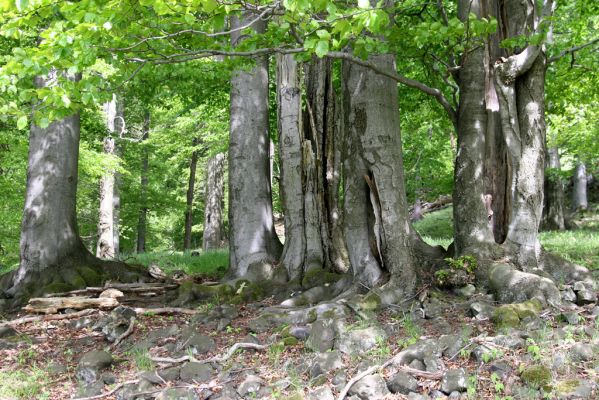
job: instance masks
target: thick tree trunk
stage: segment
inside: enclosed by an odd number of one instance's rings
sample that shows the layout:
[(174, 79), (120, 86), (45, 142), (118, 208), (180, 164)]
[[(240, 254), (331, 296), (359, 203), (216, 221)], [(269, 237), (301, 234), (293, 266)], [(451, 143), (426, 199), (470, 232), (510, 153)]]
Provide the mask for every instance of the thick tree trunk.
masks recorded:
[[(411, 246), (411, 228), (409, 223), (408, 206), (405, 192), (399, 118), (398, 94), (395, 82), (368, 69), (355, 64), (345, 63), (343, 67), (344, 100), (348, 141), (344, 170), (345, 184), (345, 237), (353, 270), (355, 278), (370, 287), (380, 283), (384, 278), (385, 271), (389, 272), (396, 291), (409, 295), (416, 287), (416, 271)], [(384, 69), (394, 70), (394, 57), (390, 55), (370, 56), (372, 62)]]
[[(147, 200), (148, 183), (149, 163), (149, 155), (147, 146), (143, 146), (142, 151), (140, 181), (140, 205), (138, 218), (136, 252), (139, 253), (144, 253), (146, 250), (147, 214), (148, 210)], [(147, 140), (150, 132), (150, 114), (147, 110), (144, 115), (142, 141)]]
[[(96, 252), (96, 256), (103, 259), (114, 259), (119, 257), (119, 227), (120, 197), (119, 184), (120, 178), (117, 170), (110, 170), (105, 173), (100, 182), (100, 202), (98, 228), (98, 239)], [(122, 136), (124, 129), (124, 120), (122, 106), (114, 94), (112, 100), (104, 105), (104, 110), (106, 121), (106, 128), (110, 135), (104, 139), (104, 153), (114, 158), (119, 157), (119, 150), (114, 139)]]
[[(188, 187), (186, 197), (185, 225), (184, 232), (184, 238), (183, 249), (187, 250), (191, 248), (192, 231), (193, 223), (193, 204), (197, 164), (199, 155), (198, 150), (193, 150), (191, 157), (189, 171)], [(198, 140), (194, 139), (193, 144), (194, 148), (197, 144)]]
[(225, 158), (224, 154), (220, 153), (210, 159), (207, 166), (205, 190), (205, 211), (203, 241), (203, 250), (207, 251), (220, 248), (223, 237), (223, 213), (224, 191), (224, 170)]
[(564, 205), (564, 186), (559, 173), (561, 169), (559, 152), (557, 147), (550, 147), (547, 152), (548, 156), (547, 167), (545, 177), (545, 199), (543, 221), (543, 225), (544, 229), (555, 230), (565, 230)]
[(587, 178), (586, 167), (584, 163), (579, 160), (574, 171), (573, 181), (573, 185), (572, 206), (573, 210), (585, 210), (588, 208), (587, 189), (588, 180)]
[[(481, 251), (485, 252), (488, 247), (495, 242), (492, 228), (493, 214), (488, 205), (493, 196), (485, 190), (484, 172), (487, 131), (495, 118), (493, 111), (489, 110), (485, 101), (487, 76), (484, 72), (489, 70), (489, 62), (488, 47), (480, 46), (471, 50), (464, 56), (459, 74), (460, 100), (458, 112), (458, 148), (454, 176), (454, 236), (455, 252), (457, 256)], [(469, 12), (479, 16), (484, 16), (480, 1), (460, 0), (458, 14), (463, 21), (468, 19)]]
[[(252, 264), (273, 264), (278, 261), (282, 247), (274, 229), (269, 163), (268, 80), (268, 58), (258, 57), (253, 60), (255, 64), (251, 69), (241, 68), (234, 71), (231, 81), (231, 113), (229, 155), (229, 212), (230, 234), (230, 268), (229, 273), (231, 277), (243, 277)], [(232, 28), (240, 27), (254, 17), (248, 14), (245, 18), (232, 17)], [(236, 31), (231, 35), (233, 45), (237, 45), (242, 38), (240, 31)], [(264, 21), (256, 21), (252, 28), (258, 31), (264, 30)]]

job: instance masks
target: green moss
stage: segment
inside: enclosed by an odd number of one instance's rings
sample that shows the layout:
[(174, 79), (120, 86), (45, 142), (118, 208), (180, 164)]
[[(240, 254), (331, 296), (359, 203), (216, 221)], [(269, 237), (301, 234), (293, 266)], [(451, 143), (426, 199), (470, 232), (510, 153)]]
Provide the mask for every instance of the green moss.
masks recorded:
[(86, 283), (82, 276), (74, 269), (70, 268), (65, 268), (60, 270), (60, 275), (64, 281), (66, 283), (77, 289), (86, 287)]
[(292, 346), (297, 345), (299, 341), (298, 340), (297, 338), (290, 336), (286, 337), (284, 337), (282, 341), (285, 346)]
[(521, 379), (527, 384), (533, 387), (544, 387), (550, 384), (552, 379), (551, 371), (548, 367), (541, 365), (534, 365), (525, 368), (521, 374)]
[(358, 303), (359, 309), (366, 311), (374, 311), (380, 308), (381, 302), (380, 296), (371, 291), (361, 299)]
[(573, 380), (567, 380), (559, 382), (555, 387), (555, 390), (559, 396), (560, 395), (565, 396), (572, 393), (576, 391), (580, 385), (580, 381), (576, 379), (571, 379)]
[(320, 269), (314, 269), (307, 272), (304, 276), (302, 280), (302, 286), (305, 288), (309, 288), (326, 284), (332, 284), (336, 282), (341, 278), (340, 274), (333, 273)]
[(82, 266), (77, 269), (79, 274), (85, 281), (88, 286), (96, 286), (102, 284), (102, 276), (99, 272), (92, 268), (86, 266)]
[(517, 327), (522, 319), (529, 317), (536, 317), (542, 309), (542, 305), (538, 299), (532, 299), (522, 303), (506, 304), (495, 309), (493, 315), (493, 321), (499, 328), (513, 328)]
[(63, 282), (57, 282), (55, 283), (51, 283), (44, 287), (43, 292), (44, 293), (56, 293), (67, 292), (72, 290), (75, 288), (71, 285)]

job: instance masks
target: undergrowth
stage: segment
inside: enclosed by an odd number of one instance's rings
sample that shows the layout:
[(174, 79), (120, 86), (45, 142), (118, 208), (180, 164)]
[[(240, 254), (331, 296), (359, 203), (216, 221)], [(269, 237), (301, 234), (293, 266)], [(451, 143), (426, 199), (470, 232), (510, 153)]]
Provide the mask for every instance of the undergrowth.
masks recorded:
[(199, 255), (193, 256), (191, 251), (181, 252), (168, 251), (160, 252), (150, 252), (138, 254), (132, 254), (124, 258), (124, 262), (141, 264), (147, 267), (152, 263), (157, 264), (166, 274), (171, 274), (177, 271), (183, 271), (188, 274), (204, 275), (216, 278), (221, 278), (227, 270), (229, 265), (229, 254), (228, 250), (215, 250), (206, 252), (200, 251)]

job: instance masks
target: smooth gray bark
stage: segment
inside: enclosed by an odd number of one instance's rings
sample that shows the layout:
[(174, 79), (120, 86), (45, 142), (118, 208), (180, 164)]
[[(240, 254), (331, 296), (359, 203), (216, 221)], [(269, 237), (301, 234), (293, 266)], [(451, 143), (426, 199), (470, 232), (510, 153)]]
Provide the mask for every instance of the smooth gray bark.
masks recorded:
[[(100, 182), (100, 201), (98, 227), (98, 239), (96, 251), (96, 256), (103, 259), (111, 259), (118, 258), (119, 254), (119, 220), (120, 206), (119, 175), (116, 170), (110, 170), (105, 173)], [(104, 139), (103, 152), (115, 159), (120, 155), (114, 138), (122, 137), (125, 128), (123, 110), (122, 104), (117, 101), (117, 97), (113, 94), (112, 100), (104, 104), (104, 111), (107, 129), (109, 136)]]
[[(199, 154), (198, 150), (194, 150), (192, 153), (190, 162), (188, 182), (188, 186), (186, 196), (186, 208), (185, 213), (184, 238), (183, 249), (186, 250), (191, 248), (192, 231), (193, 223), (193, 205), (196, 174), (197, 165)], [(198, 144), (198, 140), (194, 139), (193, 144), (194, 148)]]
[[(250, 69), (240, 68), (234, 71), (231, 80), (230, 110), (229, 179), (230, 266), (229, 274), (233, 277), (243, 277), (252, 264), (268, 263), (272, 264), (278, 261), (282, 248), (274, 228), (270, 179), (269, 156), (268, 87), (268, 58), (258, 57), (252, 60), (254, 64)], [(240, 19), (235, 16), (231, 20), (233, 29), (251, 21), (253, 15), (249, 14)], [(235, 47), (243, 38), (238, 30), (231, 35), (232, 43)], [(252, 28), (261, 32), (264, 28), (264, 21), (257, 21)]]
[[(137, 231), (136, 252), (139, 253), (144, 253), (146, 249), (147, 215), (148, 211), (147, 201), (149, 165), (149, 155), (147, 146), (143, 146), (142, 151), (140, 178), (140, 205), (138, 219)], [(150, 114), (147, 110), (144, 114), (142, 141), (149, 139), (150, 129)]]
[(204, 233), (203, 234), (203, 250), (207, 251), (220, 248), (223, 238), (223, 220), (224, 186), (224, 178), (225, 156), (222, 152), (212, 157), (208, 162), (206, 174), (205, 193)]
[(585, 210), (588, 208), (587, 187), (588, 182), (585, 164), (579, 160), (574, 171), (573, 182), (573, 187), (572, 208), (575, 210)]
[[(399, 116), (398, 94), (395, 82), (368, 69), (355, 64), (343, 63), (343, 83), (347, 139), (347, 156), (344, 167), (345, 187), (345, 237), (354, 274), (359, 281), (370, 287), (380, 283), (384, 278), (384, 270), (389, 272), (396, 291), (409, 295), (416, 287), (416, 273), (410, 240), (411, 232), (404, 182)], [(370, 61), (387, 70), (395, 70), (394, 56), (390, 55), (370, 56)]]

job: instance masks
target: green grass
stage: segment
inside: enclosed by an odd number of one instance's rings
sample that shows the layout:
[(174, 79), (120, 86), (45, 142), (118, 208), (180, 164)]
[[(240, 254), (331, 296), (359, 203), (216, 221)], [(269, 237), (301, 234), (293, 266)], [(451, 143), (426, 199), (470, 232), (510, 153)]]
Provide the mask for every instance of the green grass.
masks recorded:
[(19, 370), (7, 371), (0, 371), (0, 399), (45, 399), (49, 398), (49, 394), (44, 391), (48, 376), (47, 372), (43, 371), (38, 368), (33, 368), (28, 371)]
[(147, 267), (152, 263), (157, 264), (165, 273), (170, 274), (177, 270), (181, 270), (188, 274), (196, 274), (209, 276), (217, 278), (222, 277), (228, 268), (229, 264), (229, 254), (228, 250), (216, 250), (214, 251), (204, 252), (200, 251), (200, 256), (192, 256), (190, 251), (182, 252), (167, 251), (161, 252), (151, 252), (139, 254), (134, 254), (124, 257), (124, 262), (141, 264)]
[(425, 214), (424, 218), (414, 223), (415, 228), (426, 242), (431, 245), (441, 245), (446, 249), (453, 240), (453, 209), (451, 206), (440, 210)]
[(543, 246), (548, 250), (557, 253), (568, 260), (586, 267), (592, 270), (599, 270), (599, 212), (593, 214), (589, 214), (575, 221), (579, 227), (579, 229), (568, 231), (549, 231), (541, 232), (540, 239)]

